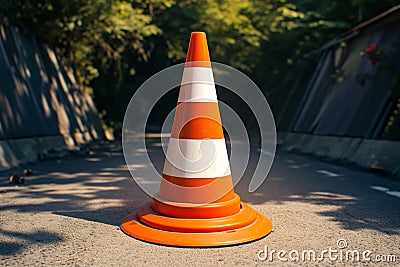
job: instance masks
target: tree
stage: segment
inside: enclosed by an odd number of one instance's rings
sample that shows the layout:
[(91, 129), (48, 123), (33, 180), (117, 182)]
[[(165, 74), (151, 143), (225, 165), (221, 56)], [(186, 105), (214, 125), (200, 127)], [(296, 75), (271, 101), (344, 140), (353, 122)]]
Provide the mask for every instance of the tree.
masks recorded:
[(0, 0), (0, 14), (7, 17), (14, 24), (23, 24), (47, 44), (56, 49), (63, 62), (73, 67), (82, 89), (91, 91), (106, 124), (117, 127), (122, 120), (125, 109), (131, 96), (144, 80), (163, 68), (184, 60), (191, 31), (207, 31), (212, 60), (230, 65), (243, 71), (253, 79), (262, 89), (266, 95), (284, 81), (290, 79), (289, 75), (298, 76), (304, 55), (316, 49), (348, 28), (396, 4), (395, 0), (374, 1), (370, 0), (334, 0), (329, 2), (310, 0), (299, 1), (291, 0), (182, 0), (40, 0), (36, 1), (20, 0), (11, 1)]

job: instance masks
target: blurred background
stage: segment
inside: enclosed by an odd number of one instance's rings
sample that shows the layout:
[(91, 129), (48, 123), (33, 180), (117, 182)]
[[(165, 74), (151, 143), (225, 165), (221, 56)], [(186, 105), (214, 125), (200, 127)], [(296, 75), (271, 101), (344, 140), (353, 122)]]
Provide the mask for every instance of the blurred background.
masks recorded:
[[(208, 39), (212, 61), (228, 64), (244, 72), (259, 86), (271, 105), (282, 142), (297, 138), (283, 133), (294, 133), (319, 136), (330, 136), (393, 141), (400, 140), (399, 26), (400, 22), (399, 2), (395, 0), (335, 0), (329, 1), (243, 0), (239, 1), (195, 0), (176, 1), (172, 0), (36, 0), (0, 0), (1, 30), (1, 114), (0, 137), (7, 140), (18, 138), (62, 135), (66, 144), (77, 144), (101, 137), (103, 129), (119, 138), (124, 114), (129, 101), (137, 88), (148, 78), (164, 68), (184, 61), (191, 31), (206, 31)], [(175, 104), (176, 92), (158, 105), (169, 109)], [(329, 145), (338, 143), (335, 138)]]

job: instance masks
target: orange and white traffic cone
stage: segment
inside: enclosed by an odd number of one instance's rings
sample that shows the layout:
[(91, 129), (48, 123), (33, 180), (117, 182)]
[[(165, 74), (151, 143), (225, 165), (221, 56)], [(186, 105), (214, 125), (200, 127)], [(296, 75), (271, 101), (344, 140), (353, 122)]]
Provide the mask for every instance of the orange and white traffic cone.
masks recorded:
[(152, 202), (125, 217), (121, 224), (121, 229), (127, 234), (138, 239), (159, 244), (187, 247), (211, 247), (238, 244), (248, 242), (262, 238), (272, 231), (272, 224), (270, 220), (241, 201), (238, 195), (234, 191), (217, 98), (205, 32), (192, 32), (173, 125), (168, 147), (159, 193), (154, 196)]

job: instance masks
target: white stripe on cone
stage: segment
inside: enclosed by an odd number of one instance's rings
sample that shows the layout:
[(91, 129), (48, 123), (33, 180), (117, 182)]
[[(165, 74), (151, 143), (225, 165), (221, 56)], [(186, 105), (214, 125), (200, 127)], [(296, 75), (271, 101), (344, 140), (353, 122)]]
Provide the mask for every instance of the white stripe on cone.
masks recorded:
[(188, 84), (190, 83), (186, 84), (183, 84), (180, 89), (179, 95), (178, 102), (218, 102), (216, 93), (215, 84), (195, 83)]
[(187, 84), (198, 83), (203, 83), (210, 84), (214, 85), (214, 81), (212, 69), (211, 68), (197, 67), (191, 67), (187, 68), (184, 68), (181, 85)]
[(230, 167), (224, 138), (220, 139), (206, 139), (202, 140), (190, 139), (184, 139), (170, 138), (165, 163), (163, 173), (167, 175), (184, 178), (213, 178), (222, 177), (230, 174)]

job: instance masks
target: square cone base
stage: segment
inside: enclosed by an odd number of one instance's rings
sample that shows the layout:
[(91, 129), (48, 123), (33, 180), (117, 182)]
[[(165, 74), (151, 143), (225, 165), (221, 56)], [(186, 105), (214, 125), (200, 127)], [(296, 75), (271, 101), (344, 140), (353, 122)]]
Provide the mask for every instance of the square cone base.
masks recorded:
[(241, 202), (239, 212), (233, 215), (218, 218), (202, 219), (187, 219), (183, 218), (167, 217), (156, 212), (151, 207), (151, 203), (146, 204), (134, 212), (126, 216), (122, 221), (120, 226), (123, 232), (137, 239), (152, 243), (170, 246), (185, 247), (214, 247), (234, 245), (254, 241), (263, 238), (271, 232), (273, 226), (271, 221), (263, 215), (257, 212), (245, 203)]

